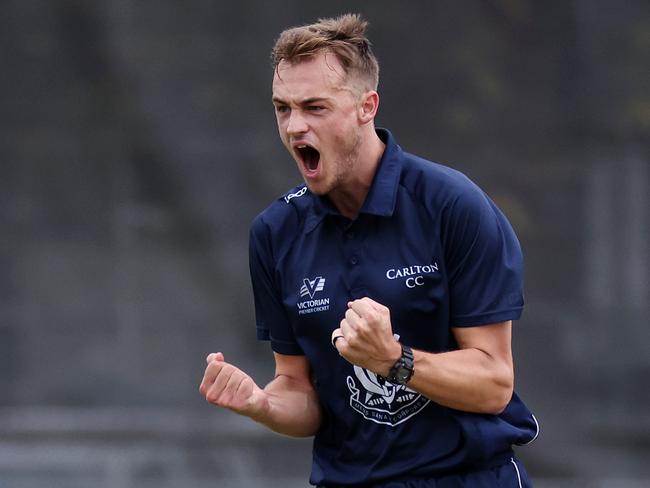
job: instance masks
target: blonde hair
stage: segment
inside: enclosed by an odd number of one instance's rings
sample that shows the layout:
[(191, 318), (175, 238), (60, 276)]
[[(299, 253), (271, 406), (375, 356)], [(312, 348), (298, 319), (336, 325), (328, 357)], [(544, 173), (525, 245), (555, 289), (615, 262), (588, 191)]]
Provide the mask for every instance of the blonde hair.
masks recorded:
[(362, 82), (364, 90), (376, 90), (378, 85), (379, 65), (371, 49), (371, 44), (365, 34), (368, 22), (362, 19), (359, 14), (346, 14), (335, 18), (324, 18), (313, 24), (290, 28), (281, 33), (272, 50), (271, 57), (273, 69), (276, 71), (280, 62), (285, 61), (291, 64), (295, 64), (324, 52), (331, 52), (336, 56), (345, 71), (346, 79), (353, 77)]

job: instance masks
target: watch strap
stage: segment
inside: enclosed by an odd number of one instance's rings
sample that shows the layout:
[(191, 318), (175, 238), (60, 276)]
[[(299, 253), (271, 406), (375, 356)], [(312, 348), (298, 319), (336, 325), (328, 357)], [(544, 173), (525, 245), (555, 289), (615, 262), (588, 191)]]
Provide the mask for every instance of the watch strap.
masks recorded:
[(400, 357), (392, 367), (386, 379), (388, 381), (395, 384), (405, 385), (412, 377), (414, 373), (414, 357), (412, 349), (410, 347), (400, 343), (402, 353)]

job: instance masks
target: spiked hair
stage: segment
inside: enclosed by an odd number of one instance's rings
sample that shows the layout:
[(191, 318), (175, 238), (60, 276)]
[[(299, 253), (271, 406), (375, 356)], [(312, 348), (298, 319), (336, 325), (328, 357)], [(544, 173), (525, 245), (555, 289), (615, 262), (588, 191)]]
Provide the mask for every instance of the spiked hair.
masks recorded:
[(347, 79), (354, 78), (359, 81), (363, 90), (376, 90), (378, 85), (379, 65), (371, 49), (371, 44), (365, 34), (368, 22), (362, 19), (359, 14), (346, 14), (335, 18), (323, 18), (312, 24), (287, 29), (281, 33), (274, 46), (271, 55), (272, 65), (275, 72), (281, 61), (296, 64), (324, 52), (334, 54), (342, 65)]

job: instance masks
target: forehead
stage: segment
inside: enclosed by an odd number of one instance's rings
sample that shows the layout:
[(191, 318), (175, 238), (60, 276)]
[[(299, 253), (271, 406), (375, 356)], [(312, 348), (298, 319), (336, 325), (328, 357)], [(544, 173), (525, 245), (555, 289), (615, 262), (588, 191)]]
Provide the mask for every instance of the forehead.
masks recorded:
[(342, 90), (347, 90), (346, 78), (344, 69), (334, 54), (322, 53), (297, 63), (290, 63), (283, 60), (278, 65), (273, 78), (273, 96), (283, 98), (307, 98), (318, 95), (333, 94)]

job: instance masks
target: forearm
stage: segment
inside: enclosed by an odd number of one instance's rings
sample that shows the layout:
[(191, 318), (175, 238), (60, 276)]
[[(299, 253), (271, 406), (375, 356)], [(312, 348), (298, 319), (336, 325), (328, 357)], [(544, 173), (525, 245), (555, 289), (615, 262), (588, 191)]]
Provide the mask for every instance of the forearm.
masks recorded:
[(437, 354), (414, 350), (415, 374), (406, 386), (417, 391), (437, 403), (454, 409), (472, 412), (498, 414), (504, 409), (512, 396), (513, 388), (513, 371), (510, 363), (496, 359), (480, 349), (468, 348)]
[[(502, 322), (470, 327), (452, 327), (452, 333), (458, 346), (458, 350), (442, 353), (430, 353), (414, 350), (414, 375), (406, 385), (437, 403), (454, 409), (480, 413), (501, 413), (512, 397), (514, 379), (511, 346), (511, 321)], [(342, 357), (351, 363), (385, 377), (402, 354), (402, 348), (393, 335), (389, 309), (368, 297), (348, 302), (348, 308), (339, 328), (333, 330), (331, 337), (332, 343)]]
[(265, 401), (259, 411), (251, 415), (252, 419), (266, 426), (275, 432), (294, 437), (307, 437), (315, 435), (321, 423), (322, 417), (321, 408), (315, 391), (311, 385), (296, 380), (284, 375), (279, 375), (263, 389)]

